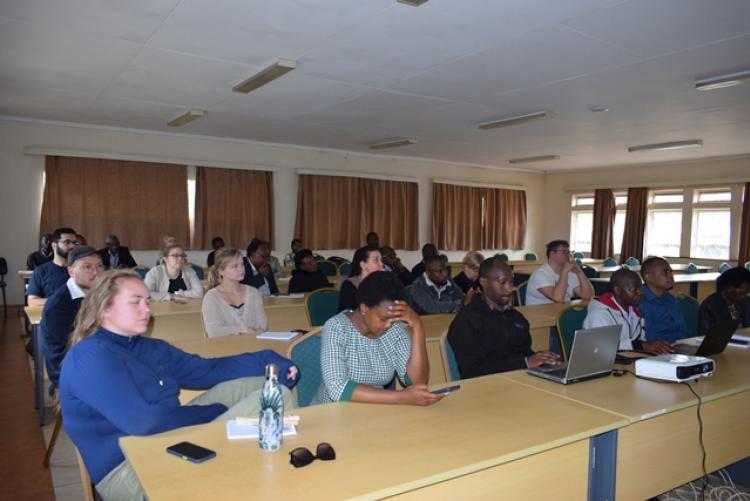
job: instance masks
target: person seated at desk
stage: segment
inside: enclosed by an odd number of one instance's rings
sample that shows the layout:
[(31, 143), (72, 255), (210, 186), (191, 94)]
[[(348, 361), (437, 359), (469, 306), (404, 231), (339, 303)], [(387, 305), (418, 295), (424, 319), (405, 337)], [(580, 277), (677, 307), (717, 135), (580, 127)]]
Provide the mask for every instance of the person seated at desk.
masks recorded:
[(379, 236), (376, 232), (372, 231), (366, 235), (366, 241), (365, 246), (370, 247), (380, 248), (380, 238)]
[(157, 258), (156, 266), (159, 266), (163, 261), (166, 255), (164, 250), (172, 246), (177, 245), (177, 240), (175, 236), (168, 234), (161, 236), (162, 242), (162, 246)]
[(531, 348), (531, 339), (528, 320), (510, 305), (513, 288), (513, 273), (510, 267), (496, 255), (482, 261), (479, 270), (479, 281), (482, 292), (473, 295), (471, 302), (457, 313), (449, 328), (447, 339), (454, 352), (462, 379), (472, 378), (492, 374), (559, 362), (559, 356), (549, 351), (534, 352)]
[(28, 271), (32, 271), (37, 267), (52, 260), (54, 256), (52, 246), (52, 235), (48, 233), (40, 236), (39, 245), (39, 250), (35, 251), (28, 255), (26, 263)]
[(57, 228), (52, 234), (53, 260), (43, 264), (34, 269), (27, 290), (29, 306), (41, 306), (60, 288), (64, 286), (69, 277), (67, 269), (67, 254), (77, 245), (75, 229), (69, 228)]
[(292, 268), (295, 264), (294, 258), (295, 254), (304, 248), (302, 240), (295, 238), (291, 242), (291, 251), (284, 256), (283, 260), (283, 264), (285, 268)]
[(245, 276), (241, 283), (257, 288), (261, 296), (278, 295), (278, 288), (271, 269), (268, 263), (270, 253), (267, 247), (262, 245), (262, 241), (258, 239), (253, 239), (247, 248), (247, 256), (243, 261), (245, 268)]
[(215, 261), (215, 255), (218, 250), (225, 247), (225, 243), (222, 237), (214, 237), (211, 242), (212, 248), (213, 250), (208, 254), (207, 259), (207, 266), (210, 267), (214, 265)]
[(279, 260), (272, 254), (270, 242), (266, 241), (261, 241), (261, 247), (263, 248), (263, 252), (267, 255), (267, 262), (275, 278), (276, 277), (287, 277), (287, 272), (281, 264)]
[(611, 292), (593, 298), (587, 308), (587, 315), (583, 323), (583, 328), (587, 329), (597, 327), (616, 325), (622, 325), (620, 338), (619, 349), (627, 351), (636, 350), (659, 354), (673, 352), (671, 345), (665, 341), (646, 341), (645, 331), (645, 324), (640, 311), (637, 306), (641, 302), (642, 296), (642, 287), (641, 278), (634, 271), (627, 269), (619, 269), (610, 276), (609, 284)]
[(356, 299), (356, 293), (360, 283), (371, 273), (384, 270), (384, 266), (382, 262), (382, 256), (378, 248), (364, 246), (356, 250), (352, 260), (351, 270), (349, 276), (342, 282), (340, 290), (338, 311), (352, 310), (357, 306)]
[(125, 246), (121, 246), (119, 239), (116, 235), (109, 235), (105, 240), (105, 247), (98, 251), (104, 265), (106, 269), (117, 268), (133, 268), (138, 265), (130, 253), (129, 248)]
[(42, 351), (50, 383), (50, 395), (59, 385), (60, 368), (69, 343), (70, 337), (73, 331), (75, 319), (83, 299), (97, 277), (104, 269), (100, 256), (94, 248), (89, 246), (77, 246), (68, 253), (68, 265), (67, 270), (70, 277), (64, 286), (57, 290), (48, 300), (44, 306), (39, 332), (41, 336)]
[(311, 250), (307, 249), (303, 249), (295, 254), (295, 270), (292, 271), (292, 276), (289, 283), (288, 291), (290, 294), (311, 292), (318, 289), (332, 287), (328, 280), (319, 269), (317, 263)]
[[(293, 363), (270, 350), (209, 359), (186, 353), (161, 340), (143, 336), (150, 318), (149, 291), (136, 273), (129, 270), (111, 270), (100, 275), (83, 301), (69, 351), (62, 366), (59, 395), (64, 428), (80, 452), (92, 481), (103, 499), (145, 499), (142, 488), (118, 444), (118, 438), (131, 435), (146, 436), (183, 427), (242, 416), (258, 415), (265, 366), (270, 363), (278, 365), (285, 408), (295, 407), (289, 389), (297, 383), (298, 372)], [(178, 397), (181, 388), (209, 390), (185, 405), (180, 404)]]
[(209, 273), (209, 289), (206, 293), (202, 305), (202, 314), (206, 336), (210, 338), (237, 334), (250, 333), (257, 334), (268, 330), (268, 323), (261, 295), (255, 288), (241, 283), (245, 273), (242, 254), (239, 250), (225, 247), (217, 251), (215, 258), (215, 263)]
[(720, 274), (716, 281), (717, 291), (706, 298), (700, 306), (698, 314), (698, 335), (704, 335), (717, 323), (734, 320), (739, 328), (750, 327), (750, 299), (748, 295), (750, 291), (750, 271), (742, 267), (734, 267)]
[(647, 326), (646, 339), (650, 341), (662, 340), (671, 342), (691, 336), (678, 300), (669, 292), (674, 284), (673, 271), (670, 265), (665, 259), (658, 257), (649, 257), (642, 263), (640, 272), (645, 284), (642, 288), (643, 298), (639, 305), (645, 322)]
[(465, 294), (471, 289), (479, 289), (479, 284), (478, 280), (479, 274), (479, 268), (481, 264), (485, 259), (483, 255), (477, 251), (469, 251), (462, 260), (462, 272), (453, 278), (454, 281)]
[(404, 286), (412, 285), (414, 277), (397, 256), (395, 250), (391, 247), (385, 246), (380, 249), (385, 271), (389, 271), (395, 273), (399, 278)]
[[(439, 401), (443, 396), (431, 394), (426, 385), (429, 378), (429, 367), (425, 341), (425, 331), (419, 316), (405, 303), (405, 290), (399, 279), (391, 272), (375, 271), (362, 280), (357, 291), (355, 309), (343, 311), (330, 319), (324, 324), (321, 342), (321, 364), (322, 382), (313, 400), (315, 404), (342, 401), (422, 405), (428, 405)], [(384, 388), (394, 380), (394, 373), (406, 387), (402, 392)]]
[(411, 271), (412, 276), (416, 278), (420, 276), (425, 272), (426, 266), (426, 260), (431, 257), (436, 256), (440, 256), (437, 248), (433, 243), (428, 243), (423, 246), (421, 250), (422, 256), (422, 260), (413, 267)]
[(568, 241), (562, 240), (553, 240), (547, 244), (546, 253), (548, 262), (536, 269), (530, 276), (526, 292), (526, 305), (557, 303), (569, 303), (572, 297), (577, 296), (588, 302), (595, 295), (593, 286), (576, 262), (571, 259)]
[(469, 303), (475, 291), (471, 289), (466, 296), (449, 276), (446, 263), (441, 255), (428, 257), (425, 262), (427, 270), (414, 281), (409, 293), (411, 306), (421, 315), (456, 312), (465, 304)]
[(145, 283), (151, 294), (151, 299), (159, 301), (167, 301), (172, 300), (179, 302), (189, 298), (203, 298), (203, 286), (192, 266), (187, 264), (187, 256), (183, 248), (177, 244), (165, 249), (163, 263), (149, 270), (144, 279)]

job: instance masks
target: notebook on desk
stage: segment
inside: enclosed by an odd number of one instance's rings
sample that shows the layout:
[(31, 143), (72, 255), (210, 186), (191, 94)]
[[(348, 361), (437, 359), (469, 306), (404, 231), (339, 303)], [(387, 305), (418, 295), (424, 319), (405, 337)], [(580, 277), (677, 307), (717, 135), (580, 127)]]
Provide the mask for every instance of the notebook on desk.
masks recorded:
[(621, 325), (615, 325), (575, 331), (574, 337), (568, 362), (552, 366), (543, 366), (527, 369), (528, 374), (554, 381), (563, 384), (569, 384), (610, 374), (612, 370), (620, 339)]
[(677, 343), (673, 345), (674, 352), (681, 354), (703, 356), (705, 357), (723, 352), (737, 328), (737, 323), (734, 319), (729, 321), (721, 322), (714, 325), (704, 337), (700, 345), (683, 343)]

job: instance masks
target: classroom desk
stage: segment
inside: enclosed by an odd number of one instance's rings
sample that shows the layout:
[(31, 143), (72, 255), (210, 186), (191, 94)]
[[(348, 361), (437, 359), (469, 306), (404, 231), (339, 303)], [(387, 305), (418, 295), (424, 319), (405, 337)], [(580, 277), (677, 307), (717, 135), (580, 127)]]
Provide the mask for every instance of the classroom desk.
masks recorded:
[[(606, 278), (623, 266), (619, 265), (615, 266), (591, 266), (598, 274), (599, 278)], [(670, 265), (674, 274), (676, 275), (687, 274), (688, 264), (679, 263), (671, 264)], [(712, 266), (698, 265), (696, 267), (699, 273), (704, 273), (709, 272), (714, 269)], [(636, 266), (628, 266), (628, 269), (640, 273), (641, 265)]]
[[(616, 432), (617, 453), (616, 486), (617, 499), (645, 499), (666, 491), (702, 475), (696, 411), (697, 400), (685, 385), (662, 383), (639, 379), (629, 374), (619, 378), (608, 377), (567, 386), (561, 385), (528, 375), (524, 370), (502, 374), (502, 378), (619, 415), (628, 420), (630, 425)], [(714, 376), (690, 383), (703, 400), (701, 412), (704, 423), (704, 441), (707, 452), (707, 468), (709, 472), (750, 456), (750, 434), (746, 432), (747, 418), (750, 413), (750, 350), (728, 347), (723, 353), (710, 357), (717, 363)]]
[(42, 353), (42, 341), (39, 332), (39, 325), (42, 318), (43, 306), (27, 306), (23, 308), (31, 328), (31, 341), (33, 362), (34, 386), (35, 406), (38, 412), (38, 418), (41, 427), (45, 424), (44, 387), (44, 363)]
[[(674, 286), (672, 290), (672, 294), (682, 293), (690, 296), (701, 302), (708, 296), (716, 291), (716, 280), (720, 274), (719, 272), (705, 273), (683, 274), (674, 275)], [(593, 278), (589, 280), (594, 284), (609, 284), (609, 278)]]
[[(222, 421), (190, 427), (148, 437), (123, 437), (119, 443), (150, 499), (258, 499), (272, 497), (280, 499), (375, 499), (399, 495), (405, 498), (430, 499), (465, 496), (469, 493), (495, 499), (534, 499), (557, 498), (562, 484), (569, 499), (585, 499), (588, 491), (590, 438), (627, 424), (622, 417), (493, 376), (462, 382), (462, 390), (429, 407), (343, 403), (314, 406), (293, 410), (301, 419), (297, 435), (285, 438), (281, 453), (260, 452), (256, 440), (228, 441)], [(336, 461), (318, 461), (297, 470), (289, 464), (289, 450), (302, 446), (313, 448), (320, 442), (329, 442), (337, 451)], [(168, 455), (164, 448), (185, 439), (218, 452), (216, 458), (198, 465)], [(550, 408), (555, 410), (555, 419), (549, 419)]]

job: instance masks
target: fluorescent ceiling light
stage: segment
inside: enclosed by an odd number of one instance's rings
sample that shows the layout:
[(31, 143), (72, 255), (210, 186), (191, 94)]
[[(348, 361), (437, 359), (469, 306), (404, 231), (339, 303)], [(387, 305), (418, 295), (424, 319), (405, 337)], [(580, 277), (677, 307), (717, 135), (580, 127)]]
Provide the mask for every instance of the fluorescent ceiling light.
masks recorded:
[(296, 61), (287, 59), (278, 59), (278, 61), (242, 82), (234, 86), (231, 91), (242, 93), (248, 93), (282, 76), (292, 70), (296, 68)]
[(750, 71), (739, 72), (702, 79), (695, 82), (695, 89), (703, 91), (708, 90), (712, 90), (739, 85), (745, 80), (750, 79)]
[(369, 145), (369, 148), (373, 150), (384, 149), (414, 144), (416, 143), (416, 140), (409, 138), (405, 138), (407, 139), (402, 139), (390, 141), (383, 142)]
[(536, 162), (557, 160), (560, 158), (559, 155), (541, 155), (539, 156), (524, 157), (522, 158), (510, 159), (508, 163), (515, 164)]
[(491, 129), (524, 124), (536, 120), (550, 118), (552, 117), (552, 113), (545, 111), (536, 112), (527, 114), (478, 124), (478, 129)]
[(412, 6), (417, 7), (427, 2), (429, 0), (397, 0), (399, 4), (400, 3), (401, 3)]
[(168, 122), (168, 126), (175, 127), (179, 127), (191, 122), (203, 116), (204, 116), (205, 112), (201, 110), (190, 110), (185, 113), (176, 117)]
[(704, 144), (702, 140), (686, 140), (684, 141), (680, 141), (661, 143), (627, 147), (629, 152), (653, 151), (658, 151), (678, 149), (694, 147), (700, 147)]

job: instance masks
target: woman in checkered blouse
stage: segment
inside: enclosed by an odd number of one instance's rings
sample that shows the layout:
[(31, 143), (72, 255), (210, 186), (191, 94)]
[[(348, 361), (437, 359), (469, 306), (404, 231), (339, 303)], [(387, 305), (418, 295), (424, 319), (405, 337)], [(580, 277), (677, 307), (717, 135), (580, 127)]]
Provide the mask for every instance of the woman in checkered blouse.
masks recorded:
[[(429, 375), (429, 368), (425, 342), (425, 331), (419, 316), (406, 304), (404, 287), (395, 274), (382, 271), (369, 274), (358, 287), (355, 310), (345, 310), (325, 322), (322, 335), (321, 358), (322, 382), (312, 403), (325, 403), (336, 401), (429, 405), (438, 401), (443, 397), (429, 392), (426, 385)], [(395, 374), (406, 387), (404, 391), (396, 391), (385, 388), (393, 379)]]

